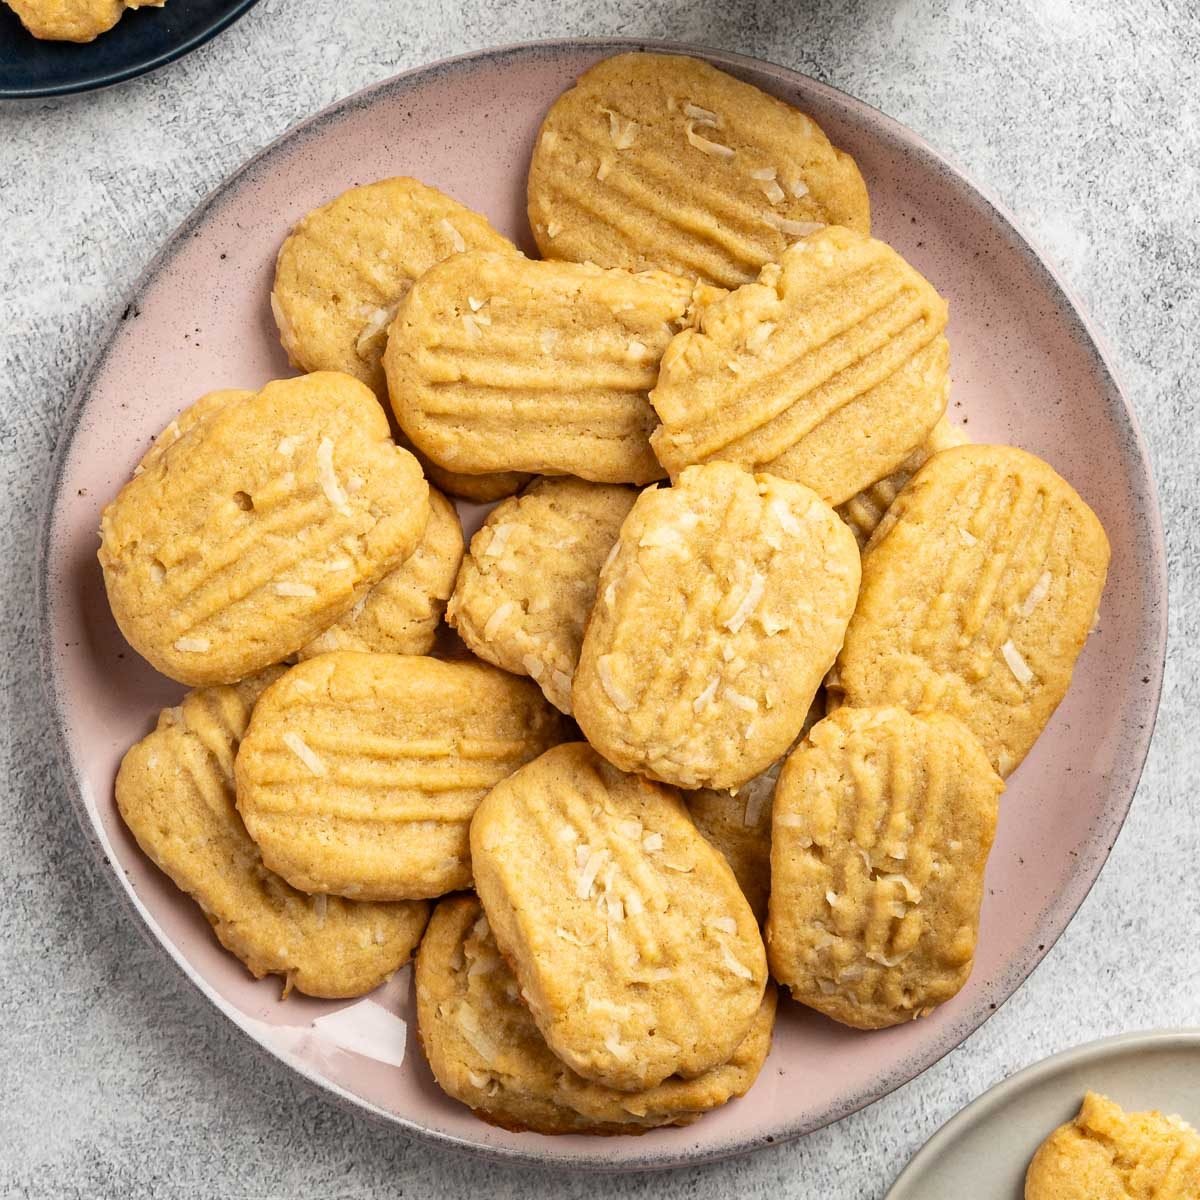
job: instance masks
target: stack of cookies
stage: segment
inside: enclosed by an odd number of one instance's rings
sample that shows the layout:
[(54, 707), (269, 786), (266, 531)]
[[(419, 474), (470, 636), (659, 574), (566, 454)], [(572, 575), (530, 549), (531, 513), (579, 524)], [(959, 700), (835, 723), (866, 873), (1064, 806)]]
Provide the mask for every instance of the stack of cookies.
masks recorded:
[[(161, 672), (195, 689), (126, 755), (115, 785), (119, 810), (145, 852), (202, 906), (219, 939), (254, 972), (321, 998), (361, 995), (414, 958), (419, 1037), (440, 1086), (489, 1122), (540, 1132), (627, 1132), (690, 1121), (748, 1090), (769, 1051), (778, 982), (801, 1004), (862, 1030), (908, 1022), (955, 996), (971, 972), (1000, 792), (1060, 702), (1097, 611), (1108, 563), (1107, 538), (1090, 508), (1045, 462), (1010, 446), (972, 446), (948, 421), (947, 305), (926, 278), (870, 233), (867, 191), (856, 166), (805, 114), (697, 60), (629, 53), (598, 64), (549, 110), (528, 177), (529, 219), (542, 260), (524, 256), (480, 216), (411, 178), (359, 186), (305, 217), (282, 243), (270, 305), (298, 377), (204, 396), (167, 427), (102, 516), (100, 557), (111, 607), (129, 643)], [(493, 506), (468, 546), (449, 494)]]

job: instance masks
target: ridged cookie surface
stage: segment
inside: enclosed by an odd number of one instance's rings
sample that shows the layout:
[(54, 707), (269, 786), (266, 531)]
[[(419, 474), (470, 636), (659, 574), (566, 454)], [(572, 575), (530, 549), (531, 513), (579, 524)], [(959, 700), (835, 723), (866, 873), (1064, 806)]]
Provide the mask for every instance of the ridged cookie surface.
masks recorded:
[(873, 484), (838, 507), (838, 513), (854, 532), (861, 549), (865, 546), (886, 512), (910, 478), (934, 454), (953, 447), (970, 443), (970, 439), (963, 430), (943, 416), (937, 422), (927, 438), (904, 462), (897, 471)]
[(723, 857), (696, 830), (675, 791), (617, 771), (583, 742), (553, 748), (494, 788), (482, 802), (470, 829), (476, 888), (501, 951), (514, 970), (538, 1028), (555, 1054), (579, 1075), (618, 1090), (641, 1091), (675, 1075), (691, 1079), (728, 1061), (749, 1031), (761, 1003), (766, 977), (765, 955), (755, 919)]
[(869, 233), (869, 203), (863, 179), (850, 156), (835, 148), (814, 121), (797, 109), (694, 58), (630, 52), (596, 64), (550, 108), (537, 140), (528, 179), (528, 218), (543, 256), (639, 269), (659, 267), (731, 288), (751, 280), (764, 263), (777, 260), (790, 242), (820, 224), (838, 223)]
[(862, 589), (831, 684), (830, 694), (855, 706), (898, 704), (913, 710), (931, 708), (957, 715), (981, 742), (998, 772), (1005, 777), (1020, 763), (1066, 693), (1075, 663), (1096, 617), (1109, 561), (1109, 545), (1100, 521), (1069, 484), (1046, 463), (1023, 450), (1001, 446), (963, 446), (938, 453), (913, 477), (882, 520), (864, 551)]
[(831, 504), (840, 504), (895, 470), (925, 440), (947, 405), (948, 383), (947, 304), (921, 275), (885, 244), (840, 227), (828, 227), (796, 243), (760, 273), (758, 280), (700, 308), (696, 327), (683, 330), (668, 346), (651, 400), (663, 424), (650, 438), (656, 454), (673, 478), (688, 465), (720, 458), (807, 484)]
[(28, 32), (37, 39), (87, 43), (115, 26), (127, 10), (149, 7), (162, 7), (166, 0), (4, 0), (17, 15)]
[(438, 628), (462, 560), (464, 546), (462, 529), (455, 507), (436, 490), (430, 489), (431, 514), (417, 549), (400, 566), (385, 576), (354, 606), (349, 613), (300, 650), (301, 659), (336, 650), (357, 650), (366, 652), (423, 655), (432, 650)]
[(283, 345), (294, 365), (305, 371), (336, 370), (351, 374), (375, 390), (382, 400), (387, 393), (381, 361), (390, 323), (413, 281), (436, 263), (470, 248), (517, 256), (518, 250), (481, 216), (436, 189), (401, 176), (353, 188), (301, 218), (278, 252), (271, 306)]
[(156, 729), (125, 754), (116, 781), (116, 800), (121, 816), (148, 857), (200, 905), (222, 944), (244, 962), (257, 979), (271, 972), (286, 977), (286, 986), (317, 997), (341, 998), (365, 994), (409, 960), (428, 919), (428, 905), (422, 902), (362, 903), (300, 893), (266, 868), (234, 805), (234, 757), (258, 695), (283, 672), (275, 667), (238, 685), (201, 689), (188, 694), (178, 708), (162, 710)]
[(1196, 1200), (1200, 1195), (1200, 1134), (1179, 1118), (1155, 1111), (1127, 1113), (1111, 1099), (1088, 1091), (1076, 1118), (1054, 1131), (1039, 1148), (1028, 1168), (1024, 1192), (1025, 1200)]
[(446, 617), (474, 653), (501, 668), (536, 679), (546, 696), (564, 713), (571, 713), (571, 688), (587, 618), (594, 603), (600, 571), (617, 538), (621, 524), (637, 497), (632, 487), (597, 484), (567, 477), (540, 479), (521, 496), (497, 505), (473, 539), (461, 567)]
[(267, 384), (259, 393), (224, 391), (204, 398), (170, 425), (102, 515), (99, 556), (110, 605), (123, 634), (134, 648), (164, 674), (188, 684), (230, 683), (290, 656), (341, 617), (379, 580), (405, 560), (418, 544), (429, 516), (428, 487), (413, 456), (392, 443), (385, 414), (368, 388), (346, 375), (325, 372)]
[(1004, 787), (978, 744), (961, 723), (940, 713), (914, 716), (900, 708), (841, 709), (816, 725), (788, 758), (779, 777), (773, 804), (771, 897), (766, 937), (772, 974), (802, 1003), (856, 1028), (881, 1028), (917, 1018), (957, 994), (970, 974), (977, 937), (985, 867), (996, 827), (998, 796)]
[(685, 788), (735, 788), (766, 769), (788, 749), (799, 732), (822, 679), (838, 652), (857, 594), (860, 566), (853, 534), (808, 487), (766, 475), (756, 477), (730, 463), (714, 463), (683, 471), (674, 487), (643, 492), (624, 523), (613, 556), (601, 575), (597, 600), (586, 630), (573, 690), (574, 714), (589, 741), (615, 765)]
[(239, 809), (267, 864), (300, 889), (375, 900), (433, 897), (472, 884), (467, 829), (478, 802), (494, 784), (562, 738), (561, 718), (532, 683), (475, 662), (444, 662), (424, 657), (338, 652), (303, 661), (262, 697), (238, 755), (236, 770)]
[(468, 253), (436, 266), (414, 285), (391, 327), (384, 362), (395, 416), (414, 445), (442, 467), (466, 473), (511, 470), (574, 475), (595, 481), (646, 483), (665, 474), (648, 444), (657, 420), (647, 398), (665, 347), (687, 318), (695, 284), (657, 271), (639, 274), (572, 263), (550, 263), (485, 253)]
[(689, 1124), (704, 1113), (746, 1092), (753, 1083), (770, 1048), (777, 990), (769, 984), (752, 1027), (729, 1061), (691, 1080), (673, 1078), (640, 1092), (620, 1091), (583, 1079), (556, 1057), (546, 1044), (521, 997), (516, 978), (502, 958), (480, 904), (475, 897), (450, 897), (439, 903), (418, 954), (415, 973), (419, 1035), (434, 1075), (444, 1090), (486, 1120), (511, 1130), (547, 1133), (633, 1133), (656, 1126)]

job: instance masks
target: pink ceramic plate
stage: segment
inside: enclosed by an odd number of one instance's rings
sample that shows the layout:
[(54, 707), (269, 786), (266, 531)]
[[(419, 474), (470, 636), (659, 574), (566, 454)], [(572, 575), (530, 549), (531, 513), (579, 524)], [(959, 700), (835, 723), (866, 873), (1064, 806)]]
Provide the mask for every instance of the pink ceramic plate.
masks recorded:
[(129, 652), (110, 618), (95, 557), (97, 516), (156, 432), (183, 407), (210, 388), (254, 386), (290, 372), (273, 328), (267, 301), (276, 249), (293, 220), (353, 184), (404, 172), (443, 188), (528, 245), (523, 205), (525, 171), (535, 131), (547, 106), (586, 67), (630, 42), (563, 42), (489, 51), (410, 72), (343, 101), (292, 131), (246, 165), (189, 218), (152, 263), (79, 392), (60, 446), (44, 548), (42, 612), (45, 674), (68, 774), (85, 829), (145, 925), (199, 988), (259, 1044), (330, 1092), (433, 1139), (508, 1158), (594, 1167), (654, 1167), (719, 1158), (815, 1129), (883, 1096), (953, 1048), (1015, 990), (1066, 926), (1105, 861), (1129, 805), (1151, 737), (1165, 649), (1165, 555), (1151, 474), (1136, 425), (1077, 306), (1005, 215), (921, 140), (866, 105), (783, 68), (717, 52), (694, 52), (809, 111), (860, 164), (872, 194), (876, 233), (896, 246), (951, 299), (955, 414), (974, 437), (1015, 443), (1047, 457), (1098, 511), (1112, 540), (1113, 558), (1099, 632), (1088, 642), (1068, 698), (1009, 788), (990, 868), (978, 960), (968, 988), (928, 1019), (882, 1033), (859, 1034), (784, 1003), (771, 1059), (750, 1095), (690, 1128), (601, 1141), (509, 1133), (489, 1127), (439, 1093), (415, 1043), (407, 971), (358, 1006), (293, 998), (281, 1004), (276, 981), (255, 982), (216, 944), (203, 917), (139, 852), (114, 811), (111, 786), (121, 754), (181, 692)]

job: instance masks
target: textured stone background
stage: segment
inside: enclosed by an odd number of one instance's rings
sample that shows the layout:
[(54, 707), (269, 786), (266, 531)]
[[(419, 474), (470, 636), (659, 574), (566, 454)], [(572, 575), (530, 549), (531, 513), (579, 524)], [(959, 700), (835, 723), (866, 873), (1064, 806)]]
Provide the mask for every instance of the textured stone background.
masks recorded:
[[(0, 528), (0, 729), (0, 1196), (442, 1197), (617, 1196), (876, 1198), (934, 1128), (992, 1083), (1056, 1049), (1122, 1030), (1200, 1023), (1200, 898), (1194, 865), (1200, 840), (1200, 757), (1194, 736), (1200, 672), (1197, 525), (1200, 209), (1200, 6), (1175, 0), (993, 4), (985, 0), (665, 0), (431, 0), (266, 0), (210, 46), (152, 77), (97, 95), (0, 111), (0, 463), (5, 500)], [(1131, 817), (1097, 886), (1053, 954), (988, 1025), (922, 1077), (865, 1112), (794, 1144), (712, 1168), (603, 1181), (502, 1169), (425, 1147), (341, 1110), (257, 1057), (129, 922), (84, 846), (51, 755), (34, 658), (34, 534), (61, 412), (127, 288), (173, 226), (238, 163), (300, 118), (365, 84), (445, 54), (523, 39), (571, 34), (632, 34), (694, 41), (775, 59), (849, 91), (900, 119), (956, 159), (1007, 204), (1064, 271), (1106, 333), (1155, 457), (1172, 563), (1171, 649), (1158, 732)]]

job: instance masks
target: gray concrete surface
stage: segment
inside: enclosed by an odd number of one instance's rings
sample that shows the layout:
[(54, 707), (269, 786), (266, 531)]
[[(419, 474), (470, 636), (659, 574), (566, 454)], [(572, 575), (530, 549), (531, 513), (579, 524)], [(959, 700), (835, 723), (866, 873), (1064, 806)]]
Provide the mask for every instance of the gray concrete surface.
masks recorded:
[[(992, 4), (989, 0), (668, 0), (460, 0), (265, 0), (238, 25), (185, 62), (102, 95), (0, 110), (0, 467), (4, 494), (0, 538), (0, 729), (0, 1196), (433, 1197), (615, 1196), (876, 1198), (934, 1128), (992, 1083), (1053, 1050), (1121, 1030), (1200, 1023), (1200, 914), (1195, 865), (1200, 839), (1200, 758), (1195, 733), (1200, 697), (1200, 564), (1197, 554), (1200, 209), (1200, 8), (1177, 0)], [(47, 735), (34, 653), (33, 540), (60, 416), (80, 373), (134, 278), (175, 223), (237, 164), (297, 119), (365, 84), (448, 53), (527, 38), (590, 32), (662, 36), (726, 47), (780, 61), (863, 97), (924, 135), (1000, 196), (1060, 265), (1107, 334), (1156, 459), (1172, 567), (1171, 647), (1158, 733), (1132, 815), (1097, 886), (1048, 960), (989, 1024), (924, 1076), (863, 1113), (797, 1143), (710, 1168), (608, 1181), (501, 1169), (426, 1147), (336, 1108), (276, 1066), (247, 1056), (242, 1041), (130, 924), (76, 831)]]

